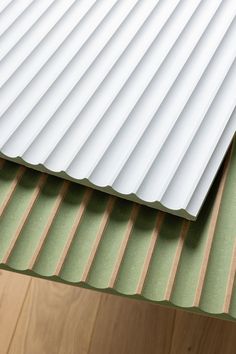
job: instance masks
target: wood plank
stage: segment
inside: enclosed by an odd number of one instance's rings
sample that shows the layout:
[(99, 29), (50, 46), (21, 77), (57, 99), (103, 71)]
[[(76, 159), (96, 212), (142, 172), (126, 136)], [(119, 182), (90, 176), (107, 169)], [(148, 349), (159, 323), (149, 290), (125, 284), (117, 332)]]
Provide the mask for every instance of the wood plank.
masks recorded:
[(15, 330), (19, 316), (21, 312), (23, 305), (25, 299), (30, 285), (31, 278), (25, 276), (4, 271), (0, 270), (0, 329), (0, 353), (6, 353)]
[(66, 354), (74, 353), (79, 354), (83, 354), (87, 353), (94, 322), (96, 317), (100, 299), (100, 294), (70, 286), (63, 285), (39, 279), (33, 279), (28, 294), (11, 344), (9, 353), (22, 354)]
[(185, 354), (189, 353), (194, 354), (204, 353), (211, 354), (216, 354), (220, 353), (229, 354), (235, 353), (236, 343), (236, 323), (231, 322), (218, 319), (210, 318), (205, 316), (193, 314), (182, 311), (176, 311), (176, 318), (175, 323), (170, 354)]
[(197, 354), (201, 353), (214, 354), (222, 353), (231, 354), (235, 352), (236, 342), (236, 323), (211, 318), (121, 297), (104, 294), (39, 279), (33, 279), (29, 277), (7, 272), (0, 271), (0, 354), (23, 354), (74, 354), (141, 354), (145, 353), (166, 354)]
[(173, 326), (175, 314), (175, 310), (161, 307), (157, 305), (152, 304), (109, 295), (104, 295), (100, 304), (97, 319), (95, 323), (93, 334), (90, 347), (89, 354), (140, 354), (149, 353), (162, 354), (169, 353)]

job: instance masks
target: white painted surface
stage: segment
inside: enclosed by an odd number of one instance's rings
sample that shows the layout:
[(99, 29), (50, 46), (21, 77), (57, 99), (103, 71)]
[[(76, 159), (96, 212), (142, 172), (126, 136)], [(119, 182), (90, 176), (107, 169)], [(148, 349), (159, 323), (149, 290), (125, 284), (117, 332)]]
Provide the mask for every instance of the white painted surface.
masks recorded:
[(233, 136), (236, 128), (236, 116), (233, 112), (236, 104), (236, 2), (231, 0), (78, 0), (24, 1), (20, 2), (6, 2), (0, 14), (0, 152), (2, 156), (79, 182), (144, 204), (192, 219), (196, 217)]

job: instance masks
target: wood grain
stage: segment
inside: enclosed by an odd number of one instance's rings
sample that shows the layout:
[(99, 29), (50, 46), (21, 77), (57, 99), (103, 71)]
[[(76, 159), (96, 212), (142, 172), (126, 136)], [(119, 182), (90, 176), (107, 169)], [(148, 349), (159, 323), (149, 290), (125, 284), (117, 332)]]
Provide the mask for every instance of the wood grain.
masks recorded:
[(42, 280), (33, 279), (28, 294), (11, 344), (9, 353), (13, 354), (71, 354), (69, 353), (83, 354), (87, 353), (94, 321), (96, 317), (101, 295), (94, 292), (83, 290), (73, 287)]
[(174, 330), (173, 334), (170, 354), (217, 354), (234, 354), (236, 351), (236, 323), (226, 321), (207, 317), (200, 315), (192, 314), (182, 311), (176, 311), (176, 316)]
[(95, 325), (90, 347), (89, 354), (155, 354), (165, 354), (169, 353), (171, 342), (172, 330), (175, 313), (172, 309), (163, 308), (152, 304), (108, 295), (104, 295), (100, 304), (97, 319)]
[(0, 271), (0, 354), (130, 354), (222, 354), (234, 354), (236, 346), (236, 323), (230, 322), (189, 313), (152, 304), (69, 286), (7, 272)]
[(31, 280), (31, 278), (16, 274), (7, 272), (1, 270), (0, 273), (0, 353), (7, 353), (8, 348), (15, 330), (19, 316), (21, 312), (23, 305), (25, 299), (28, 291)]

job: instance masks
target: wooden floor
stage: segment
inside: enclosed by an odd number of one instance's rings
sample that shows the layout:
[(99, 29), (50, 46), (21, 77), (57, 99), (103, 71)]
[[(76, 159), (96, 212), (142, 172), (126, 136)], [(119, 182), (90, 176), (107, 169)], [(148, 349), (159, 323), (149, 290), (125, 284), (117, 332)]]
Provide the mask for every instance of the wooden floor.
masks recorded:
[(0, 354), (8, 353), (13, 354), (70, 354), (74, 353), (79, 354), (164, 354), (207, 353), (232, 354), (236, 353), (236, 323), (232, 323), (165, 308), (159, 306), (95, 292), (6, 272), (0, 270)]

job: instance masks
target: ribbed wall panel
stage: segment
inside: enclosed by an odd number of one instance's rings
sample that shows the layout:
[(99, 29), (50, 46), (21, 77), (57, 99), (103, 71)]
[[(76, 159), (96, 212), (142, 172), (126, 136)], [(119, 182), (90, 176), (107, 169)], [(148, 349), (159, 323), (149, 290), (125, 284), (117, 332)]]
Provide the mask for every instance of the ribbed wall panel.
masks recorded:
[(0, 16), (0, 150), (1, 156), (91, 187), (191, 219), (195, 219), (236, 130), (235, 97), (236, 77), (236, 2), (229, 0), (129, 0), (89, 0), (27, 1), (4, 2)]
[(236, 265), (236, 190), (235, 186), (236, 176), (236, 144), (230, 150), (197, 221), (191, 222), (178, 217), (105, 194), (77, 184), (22, 167), (11, 162), (0, 160), (0, 267), (6, 269), (71, 284), (156, 302), (161, 304), (199, 311), (212, 315), (236, 320), (236, 294), (234, 281)]

